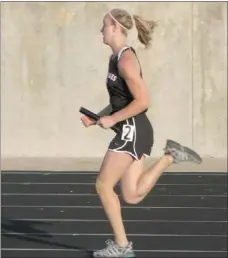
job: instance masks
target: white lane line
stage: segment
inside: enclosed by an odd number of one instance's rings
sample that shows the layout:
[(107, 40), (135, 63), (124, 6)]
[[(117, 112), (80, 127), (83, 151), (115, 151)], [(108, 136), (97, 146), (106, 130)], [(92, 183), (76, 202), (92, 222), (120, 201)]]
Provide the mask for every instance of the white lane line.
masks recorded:
[[(3, 193), (0, 195), (5, 196), (98, 196), (98, 194), (92, 193)], [(186, 195), (180, 194), (176, 195), (168, 194), (150, 194), (147, 196), (152, 196), (157, 197), (155, 196), (171, 197), (169, 196), (176, 197), (213, 197), (218, 197), (227, 198), (227, 195), (191, 195), (192, 194)], [(117, 195), (120, 196), (122, 195)]]
[[(95, 220), (87, 219), (50, 219), (42, 218), (44, 219), (36, 218), (33, 219), (29, 218), (11, 218), (7, 219), (7, 222), (12, 221), (27, 221), (42, 222), (40, 221), (47, 222), (87, 222), (91, 223), (98, 222), (102, 222), (109, 223), (109, 221), (104, 219), (93, 219)], [(160, 223), (158, 222), (167, 223), (208, 223), (227, 223), (228, 221), (207, 221), (181, 220), (149, 220), (145, 219), (139, 220), (141, 219), (136, 220), (132, 219), (134, 220), (129, 219), (128, 221), (127, 219), (122, 221), (126, 222), (130, 222), (132, 223), (141, 222), (139, 223), (143, 222), (148, 223), (146, 222), (151, 222)], [(2, 221), (5, 221), (5, 219), (2, 219)]]
[[(33, 233), (11, 232), (4, 232), (0, 234), (3, 235), (21, 235), (40, 236), (46, 236), (50, 235), (55, 236), (108, 236), (113, 237), (113, 234), (105, 233), (53, 233), (55, 232), (42, 233), (36, 232), (38, 233)], [(228, 235), (219, 235), (205, 234), (207, 235), (201, 234), (203, 235), (197, 234), (148, 234), (138, 233), (140, 234), (129, 233), (128, 236), (145, 237), (225, 237)]]
[[(55, 249), (46, 249), (42, 248), (38, 249), (34, 248), (35, 249), (29, 248), (1, 248), (2, 251), (61, 251), (66, 252), (64, 251), (75, 252), (81, 252), (86, 251), (86, 250), (72, 249), (66, 249), (68, 248), (60, 249), (61, 248)], [(187, 252), (198, 253), (225, 253), (228, 251), (220, 251), (222, 250), (217, 251), (211, 250), (213, 251), (203, 250), (149, 250), (137, 250), (136, 248), (135, 252), (166, 252), (164, 253), (171, 252), (171, 253), (178, 252), (183, 253)], [(92, 251), (90, 250), (88, 250), (88, 251)]]
[[(77, 172), (77, 171), (68, 172), (60, 171), (44, 171), (40, 172), (34, 171), (1, 171), (1, 174), (6, 175), (22, 174), (29, 175), (71, 175), (96, 175), (100, 172), (96, 171), (89, 171), (91, 172), (84, 171), (86, 172), (81, 171)], [(227, 176), (228, 174), (228, 172), (166, 172), (162, 175), (165, 176), (172, 176), (181, 175), (179, 176), (192, 175), (198, 177), (205, 176), (203, 175), (212, 176)]]
[[(60, 206), (44, 205), (40, 206), (32, 205), (1, 205), (2, 208), (66, 208), (75, 209), (73, 208), (79, 209), (83, 208), (88, 209), (98, 209), (102, 208), (103, 210), (103, 206), (88, 206)], [(227, 210), (227, 207), (175, 207), (169, 206), (171, 207), (166, 207), (160, 206), (162, 207), (148, 206), (123, 206), (120, 208), (125, 209), (208, 209), (219, 210), (223, 210), (223, 209)]]
[[(77, 182), (41, 182), (28, 182), (30, 181), (24, 182), (1, 182), (2, 185), (95, 185), (95, 179), (94, 182), (81, 182), (83, 183)], [(160, 185), (163, 186), (199, 186), (214, 186), (212, 187), (219, 186), (225, 186), (228, 184), (216, 184), (216, 185), (212, 183), (209, 184), (205, 183), (199, 183), (177, 184), (161, 183), (157, 183), (156, 186)], [(119, 185), (119, 184), (120, 183), (116, 184)]]

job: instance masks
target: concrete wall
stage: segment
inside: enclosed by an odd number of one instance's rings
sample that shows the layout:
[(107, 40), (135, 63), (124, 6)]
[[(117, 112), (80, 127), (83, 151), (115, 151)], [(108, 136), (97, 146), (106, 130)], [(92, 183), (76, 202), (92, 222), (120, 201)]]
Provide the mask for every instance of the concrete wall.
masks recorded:
[(159, 156), (167, 138), (175, 139), (198, 150), (203, 157), (227, 158), (227, 3), (223, 2), (125, 2), (25, 2), (1, 2), (1, 83), (1, 134), (2, 160), (9, 158), (86, 158), (102, 157), (114, 132), (96, 127), (85, 129), (80, 122), (79, 106), (84, 106), (96, 112), (108, 104), (108, 96), (105, 86), (105, 80), (110, 49), (102, 43), (100, 32), (103, 16), (109, 9), (117, 6), (127, 8), (130, 12), (139, 14), (148, 19), (153, 19), (159, 21), (159, 26), (154, 34), (153, 47), (149, 50), (145, 50), (138, 44), (137, 49), (144, 72), (144, 76), (151, 93), (151, 105), (148, 115), (155, 129), (155, 145), (152, 153), (153, 157)]

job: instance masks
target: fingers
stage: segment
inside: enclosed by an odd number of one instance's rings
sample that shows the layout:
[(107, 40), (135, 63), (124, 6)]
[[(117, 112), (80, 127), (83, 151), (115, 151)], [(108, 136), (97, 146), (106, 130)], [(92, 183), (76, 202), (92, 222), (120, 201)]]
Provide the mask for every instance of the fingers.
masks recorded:
[(88, 117), (84, 115), (84, 116), (81, 117), (82, 120), (87, 121), (91, 121), (93, 120)]
[(92, 119), (91, 119), (88, 117), (84, 115), (81, 117), (81, 120), (84, 126), (87, 127), (88, 127), (95, 124), (95, 121)]

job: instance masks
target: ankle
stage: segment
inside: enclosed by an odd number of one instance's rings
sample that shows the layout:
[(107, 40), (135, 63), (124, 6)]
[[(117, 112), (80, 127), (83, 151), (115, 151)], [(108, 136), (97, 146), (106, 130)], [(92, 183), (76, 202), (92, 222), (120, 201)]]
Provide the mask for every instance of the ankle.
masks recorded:
[(115, 241), (119, 247), (123, 248), (127, 247), (129, 243), (127, 239), (123, 241), (115, 240), (117, 241)]
[(166, 155), (165, 153), (163, 157), (171, 164), (174, 163), (174, 157), (170, 154), (172, 153), (166, 153)]

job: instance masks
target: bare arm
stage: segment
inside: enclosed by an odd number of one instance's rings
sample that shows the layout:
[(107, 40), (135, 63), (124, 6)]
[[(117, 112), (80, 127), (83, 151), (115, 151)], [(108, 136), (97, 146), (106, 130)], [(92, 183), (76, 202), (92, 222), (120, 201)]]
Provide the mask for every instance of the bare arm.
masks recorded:
[(125, 80), (129, 89), (132, 94), (134, 98), (132, 102), (127, 106), (121, 110), (117, 112), (112, 115), (116, 123), (117, 123), (133, 116), (134, 116), (148, 108), (149, 104), (149, 95), (148, 90), (143, 80), (140, 75), (140, 70), (137, 59), (136, 59), (135, 55), (131, 52), (125, 52), (121, 58), (119, 62), (119, 67), (118, 67), (121, 75)]

